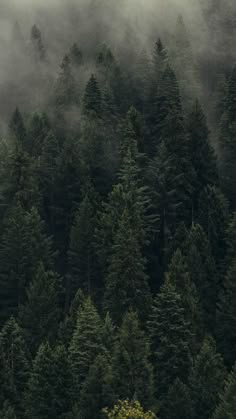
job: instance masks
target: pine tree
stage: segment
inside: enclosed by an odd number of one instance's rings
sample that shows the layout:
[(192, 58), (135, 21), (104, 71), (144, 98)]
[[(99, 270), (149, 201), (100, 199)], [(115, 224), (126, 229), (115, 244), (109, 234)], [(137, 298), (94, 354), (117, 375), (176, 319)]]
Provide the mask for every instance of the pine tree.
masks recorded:
[(47, 115), (48, 114), (35, 112), (31, 117), (29, 122), (28, 129), (28, 133), (30, 140), (28, 150), (30, 154), (37, 158), (41, 155), (44, 144), (51, 131), (51, 127), (49, 119)]
[(71, 409), (71, 400), (70, 396), (71, 388), (71, 377), (66, 350), (61, 346), (57, 347), (54, 349), (50, 347), (48, 343), (44, 343), (40, 347), (34, 360), (30, 377), (28, 383), (28, 387), (25, 396), (26, 411), (27, 417), (38, 419), (45, 418), (64, 418)]
[(189, 322), (191, 330), (193, 335), (194, 345), (197, 346), (202, 332), (202, 317), (201, 308), (197, 291), (195, 284), (192, 281), (188, 268), (187, 261), (180, 250), (177, 250), (174, 254), (171, 260), (166, 277), (175, 288), (177, 292), (181, 297), (185, 313), (186, 320)]
[(79, 288), (83, 289), (88, 294), (95, 291), (97, 286), (95, 282), (96, 262), (96, 258), (94, 246), (94, 239), (96, 224), (96, 217), (97, 197), (94, 189), (89, 185), (75, 217), (74, 223), (72, 226), (70, 237), (70, 244), (68, 254), (69, 274), (71, 285), (70, 285), (72, 297)]
[(203, 227), (211, 246), (213, 256), (214, 256), (217, 266), (221, 273), (224, 269), (224, 264), (226, 253), (226, 231), (228, 220), (229, 213), (228, 208), (228, 203), (226, 199), (219, 189), (213, 186), (206, 186), (202, 191), (200, 195), (198, 216), (199, 224)]
[(40, 29), (35, 25), (33, 25), (33, 27), (31, 29), (31, 41), (34, 57), (37, 63), (38, 62), (45, 62), (46, 58), (46, 53), (44, 45), (42, 39), (42, 37)]
[(69, 110), (73, 106), (78, 105), (79, 101), (76, 82), (72, 73), (71, 64), (70, 58), (66, 55), (64, 58), (60, 67), (61, 70), (58, 78), (55, 90), (55, 104), (58, 111), (61, 112)]
[(214, 340), (211, 338), (206, 338), (203, 344), (200, 352), (196, 358), (190, 375), (190, 380), (191, 396), (193, 404), (194, 418), (198, 419), (200, 417), (204, 419), (210, 418), (219, 402), (219, 396), (223, 388), (225, 376), (226, 373), (223, 360), (220, 354), (216, 350), (216, 346)]
[(53, 272), (46, 272), (42, 263), (41, 263), (27, 290), (27, 298), (25, 304), (21, 306), (19, 315), (21, 324), (25, 331), (30, 349), (33, 352), (38, 349), (40, 343), (46, 340), (54, 340), (57, 334), (57, 330), (59, 322), (59, 309), (60, 285), (60, 278)]
[(184, 246), (185, 248), (184, 252), (187, 258), (188, 268), (189, 272), (198, 292), (203, 310), (205, 326), (210, 330), (215, 327), (216, 315), (216, 305), (220, 288), (219, 275), (216, 268), (215, 261), (212, 255), (210, 244), (204, 231), (200, 225), (196, 224), (192, 228)]
[(15, 414), (15, 409), (7, 402), (5, 402), (3, 406), (3, 408), (0, 412), (0, 417), (3, 419), (17, 419), (16, 412)]
[(226, 229), (226, 258), (225, 263), (226, 267), (227, 267), (231, 266), (236, 255), (236, 250), (235, 252), (236, 246), (236, 212), (234, 212), (230, 218), (228, 222), (228, 225)]
[(83, 109), (84, 115), (94, 117), (100, 117), (101, 115), (101, 94), (98, 83), (96, 78), (93, 74), (87, 83), (83, 99)]
[(229, 199), (233, 207), (235, 206), (235, 183), (236, 181), (235, 164), (234, 164), (236, 152), (235, 139), (236, 128), (235, 109), (236, 85), (236, 65), (233, 70), (230, 78), (228, 84), (225, 110), (221, 120), (220, 133), (219, 137), (220, 157), (220, 172), (221, 182), (222, 188), (226, 195)]
[(190, 157), (192, 165), (194, 169), (196, 178), (195, 179), (195, 200), (195, 208), (197, 211), (197, 203), (201, 190), (207, 185), (214, 185), (218, 183), (218, 175), (215, 154), (209, 140), (209, 132), (205, 115), (198, 100), (196, 100), (187, 119), (187, 132), (189, 144)]
[(128, 312), (125, 316), (121, 327), (119, 331), (119, 335), (115, 349), (112, 367), (113, 367), (114, 380), (113, 384), (115, 393), (117, 399), (123, 400), (127, 398), (131, 400), (134, 399), (140, 400), (144, 407), (149, 408), (154, 406), (154, 402), (153, 371), (149, 360), (150, 354), (149, 345), (146, 337), (144, 333), (140, 328), (138, 317), (136, 313), (132, 312)]
[(24, 151), (21, 145), (20, 146), (16, 145), (10, 152), (6, 164), (6, 168), (7, 174), (9, 178), (3, 180), (3, 196), (6, 204), (10, 206), (14, 204), (19, 201), (24, 208), (30, 210), (34, 206), (39, 208), (41, 204), (41, 197), (37, 173), (37, 165), (35, 159), (31, 157), (28, 153)]
[(160, 417), (164, 419), (192, 419), (193, 417), (192, 401), (191, 398), (190, 391), (187, 385), (177, 378), (174, 382), (170, 387), (166, 397), (165, 398), (161, 409), (161, 413)]
[(75, 398), (77, 397), (87, 376), (91, 364), (96, 356), (102, 353), (102, 343), (101, 338), (102, 328), (102, 324), (96, 309), (93, 304), (90, 298), (88, 298), (83, 303), (78, 312), (77, 324), (73, 334), (69, 349), (69, 355), (71, 368), (73, 379), (73, 393)]
[(30, 368), (28, 358), (27, 349), (22, 330), (19, 326), (15, 319), (12, 316), (5, 324), (0, 333), (0, 401), (2, 406), (3, 402), (8, 401), (13, 409), (14, 407), (19, 416), (23, 411), (23, 396), (28, 378)]
[(23, 118), (21, 113), (18, 108), (16, 108), (12, 116), (10, 123), (10, 131), (13, 135), (17, 142), (17, 143), (23, 147), (26, 147), (28, 142), (27, 133), (27, 132)]
[(220, 402), (213, 416), (213, 419), (231, 419), (235, 416), (236, 406), (236, 365), (235, 365), (225, 381), (225, 387), (220, 396)]
[(156, 390), (159, 400), (163, 399), (176, 378), (186, 381), (191, 363), (190, 347), (191, 347), (192, 336), (189, 327), (189, 323), (186, 321), (184, 308), (181, 297), (176, 291), (174, 287), (167, 279), (161, 288), (160, 292), (156, 297), (153, 303), (152, 312), (148, 325), (149, 332), (151, 340), (151, 346), (153, 354), (154, 365), (156, 381)]
[(233, 262), (226, 275), (220, 295), (220, 299), (218, 304), (217, 317), (217, 333), (219, 345), (220, 349), (224, 356), (225, 361), (230, 365), (234, 364), (236, 357), (236, 302), (236, 285), (235, 281), (236, 277), (236, 257)]
[(90, 367), (80, 395), (79, 406), (80, 415), (85, 418), (89, 419), (98, 418), (103, 418), (102, 409), (107, 406), (111, 406), (114, 401), (114, 397), (112, 385), (112, 369), (110, 363), (110, 361), (106, 355), (98, 355), (97, 357)]
[(0, 315), (1, 321), (4, 321), (17, 310), (18, 306), (23, 303), (25, 296), (26, 288), (34, 275), (41, 260), (45, 265), (45, 269), (51, 269), (53, 266), (54, 253), (52, 249), (52, 245), (51, 238), (47, 237), (44, 231), (44, 224), (35, 208), (30, 211), (26, 211), (18, 204), (10, 212), (5, 222), (0, 247), (0, 280), (1, 288), (0, 296), (1, 306)]

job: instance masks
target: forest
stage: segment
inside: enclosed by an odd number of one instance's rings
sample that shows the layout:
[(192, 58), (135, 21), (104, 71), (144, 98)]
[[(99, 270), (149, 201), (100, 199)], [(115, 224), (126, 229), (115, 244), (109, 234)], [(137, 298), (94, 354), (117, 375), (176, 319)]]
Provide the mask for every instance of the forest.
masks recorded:
[(0, 280), (0, 419), (236, 419), (236, 5), (235, 1), (201, 0), (136, 0), (69, 0), (63, 4), (58, 0), (48, 1), (49, 5), (27, 0), (21, 2), (0, 0)]

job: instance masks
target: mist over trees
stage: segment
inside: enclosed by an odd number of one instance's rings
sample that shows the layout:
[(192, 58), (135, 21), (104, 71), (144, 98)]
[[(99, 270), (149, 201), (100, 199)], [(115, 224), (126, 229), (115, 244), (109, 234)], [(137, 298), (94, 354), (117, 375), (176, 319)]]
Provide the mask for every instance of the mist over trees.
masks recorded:
[(236, 415), (236, 165), (236, 69), (235, 65), (236, 5), (231, 1), (125, 0), (116, 1), (52, 0), (46, 4), (29, 0), (6, 2), (1, 3), (0, 30), (0, 301), (0, 418), (7, 419), (100, 419), (126, 418), (135, 419), (233, 419)]

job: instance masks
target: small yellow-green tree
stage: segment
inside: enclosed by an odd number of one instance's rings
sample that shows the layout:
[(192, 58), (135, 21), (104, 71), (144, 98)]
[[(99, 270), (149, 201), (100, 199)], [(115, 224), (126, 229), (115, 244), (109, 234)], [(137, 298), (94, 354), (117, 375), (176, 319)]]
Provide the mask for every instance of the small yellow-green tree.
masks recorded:
[(127, 400), (123, 401), (119, 401), (111, 410), (105, 409), (104, 410), (105, 415), (109, 419), (156, 419), (156, 417), (154, 413), (150, 411), (146, 412), (145, 413), (143, 409), (138, 401), (128, 402), (130, 401)]

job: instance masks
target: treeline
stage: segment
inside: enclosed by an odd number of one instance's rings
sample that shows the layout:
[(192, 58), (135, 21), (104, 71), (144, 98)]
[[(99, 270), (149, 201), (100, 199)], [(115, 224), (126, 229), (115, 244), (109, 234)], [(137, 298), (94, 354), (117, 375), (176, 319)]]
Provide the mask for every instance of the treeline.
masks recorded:
[[(183, 20), (179, 17), (174, 46), (167, 49), (159, 38), (149, 58), (143, 54), (135, 65), (123, 69), (105, 44), (99, 49), (93, 60), (93, 71), (84, 87), (79, 76), (86, 64), (86, 55), (75, 43), (64, 58), (46, 112), (30, 112), (23, 114), (17, 107), (11, 118), (7, 138), (3, 138), (0, 145), (0, 325), (0, 417), (5, 419), (24, 418), (46, 419), (61, 418), (97, 419), (107, 417), (106, 408), (110, 409), (121, 400), (137, 400), (146, 412), (150, 410), (162, 419), (232, 419), (236, 412), (236, 282), (236, 141), (236, 68), (224, 84), (222, 99), (218, 102), (219, 122), (217, 143), (218, 159), (210, 142), (210, 133), (201, 104), (201, 91), (196, 66)], [(38, 29), (34, 27), (32, 32), (39, 68), (46, 55)]]

